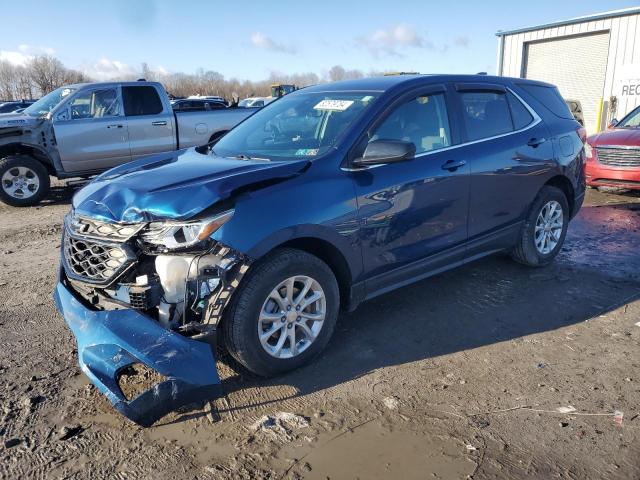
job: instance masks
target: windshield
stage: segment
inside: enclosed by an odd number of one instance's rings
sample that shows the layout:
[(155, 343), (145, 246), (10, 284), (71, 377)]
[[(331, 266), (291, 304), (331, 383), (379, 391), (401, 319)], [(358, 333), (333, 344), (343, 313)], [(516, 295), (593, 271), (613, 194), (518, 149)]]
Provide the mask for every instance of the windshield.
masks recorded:
[(36, 117), (42, 116), (47, 114), (65, 98), (77, 89), (74, 88), (62, 87), (51, 92), (24, 110), (24, 113)]
[(226, 134), (214, 147), (214, 154), (226, 157), (250, 157), (287, 159), (305, 157), (315, 157), (326, 153), (346, 130), (366, 111), (378, 96), (378, 92), (307, 92), (288, 95), (270, 104), (253, 115)]
[(628, 115), (624, 118), (620, 122), (616, 127), (623, 127), (636, 128), (640, 127), (640, 107), (638, 107)]

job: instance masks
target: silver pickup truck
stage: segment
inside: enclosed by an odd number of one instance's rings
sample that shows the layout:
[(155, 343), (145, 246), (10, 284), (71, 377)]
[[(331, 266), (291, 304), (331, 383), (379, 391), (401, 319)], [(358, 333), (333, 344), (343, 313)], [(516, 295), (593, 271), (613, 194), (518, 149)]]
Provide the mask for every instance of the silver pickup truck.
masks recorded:
[(257, 109), (247, 108), (230, 108), (205, 111), (173, 111), (164, 87), (160, 83), (140, 81), (80, 84), (62, 87), (48, 94), (19, 114), (0, 115), (0, 200), (12, 206), (27, 206), (36, 204), (48, 193), (51, 175), (58, 178), (89, 177), (120, 164), (151, 154), (205, 145), (216, 140)]

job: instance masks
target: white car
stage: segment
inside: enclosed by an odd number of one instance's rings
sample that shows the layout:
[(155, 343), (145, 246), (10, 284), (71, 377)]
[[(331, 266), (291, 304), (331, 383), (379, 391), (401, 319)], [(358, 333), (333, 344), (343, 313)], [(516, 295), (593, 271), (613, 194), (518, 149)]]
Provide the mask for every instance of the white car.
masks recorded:
[(261, 108), (269, 103), (275, 99), (272, 97), (249, 97), (239, 102), (238, 107), (249, 108)]

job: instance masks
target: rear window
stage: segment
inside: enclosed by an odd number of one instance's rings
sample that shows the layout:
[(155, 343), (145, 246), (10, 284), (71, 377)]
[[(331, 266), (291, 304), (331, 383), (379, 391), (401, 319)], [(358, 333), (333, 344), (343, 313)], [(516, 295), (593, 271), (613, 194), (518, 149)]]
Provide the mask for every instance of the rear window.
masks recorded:
[(531, 95), (555, 115), (561, 118), (570, 119), (575, 119), (556, 87), (551, 87), (529, 84), (519, 84), (520, 89), (521, 88)]
[(125, 111), (125, 116), (157, 115), (163, 111), (163, 106), (157, 91), (153, 86), (129, 86), (122, 88), (122, 92)]

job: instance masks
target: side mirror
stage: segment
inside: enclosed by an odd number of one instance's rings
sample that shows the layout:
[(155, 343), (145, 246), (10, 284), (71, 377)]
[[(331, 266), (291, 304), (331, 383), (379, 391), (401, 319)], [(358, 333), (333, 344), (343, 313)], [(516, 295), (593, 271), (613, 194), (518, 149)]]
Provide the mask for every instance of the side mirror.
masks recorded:
[(352, 161), (352, 165), (356, 167), (361, 167), (405, 161), (414, 158), (416, 151), (416, 146), (411, 142), (400, 140), (383, 140), (369, 142), (361, 158), (358, 158)]
[(609, 129), (616, 127), (619, 122), (620, 121), (615, 118), (611, 120), (608, 126)]
[(70, 119), (68, 110), (66, 108), (56, 114), (55, 119), (57, 121), (67, 121)]

